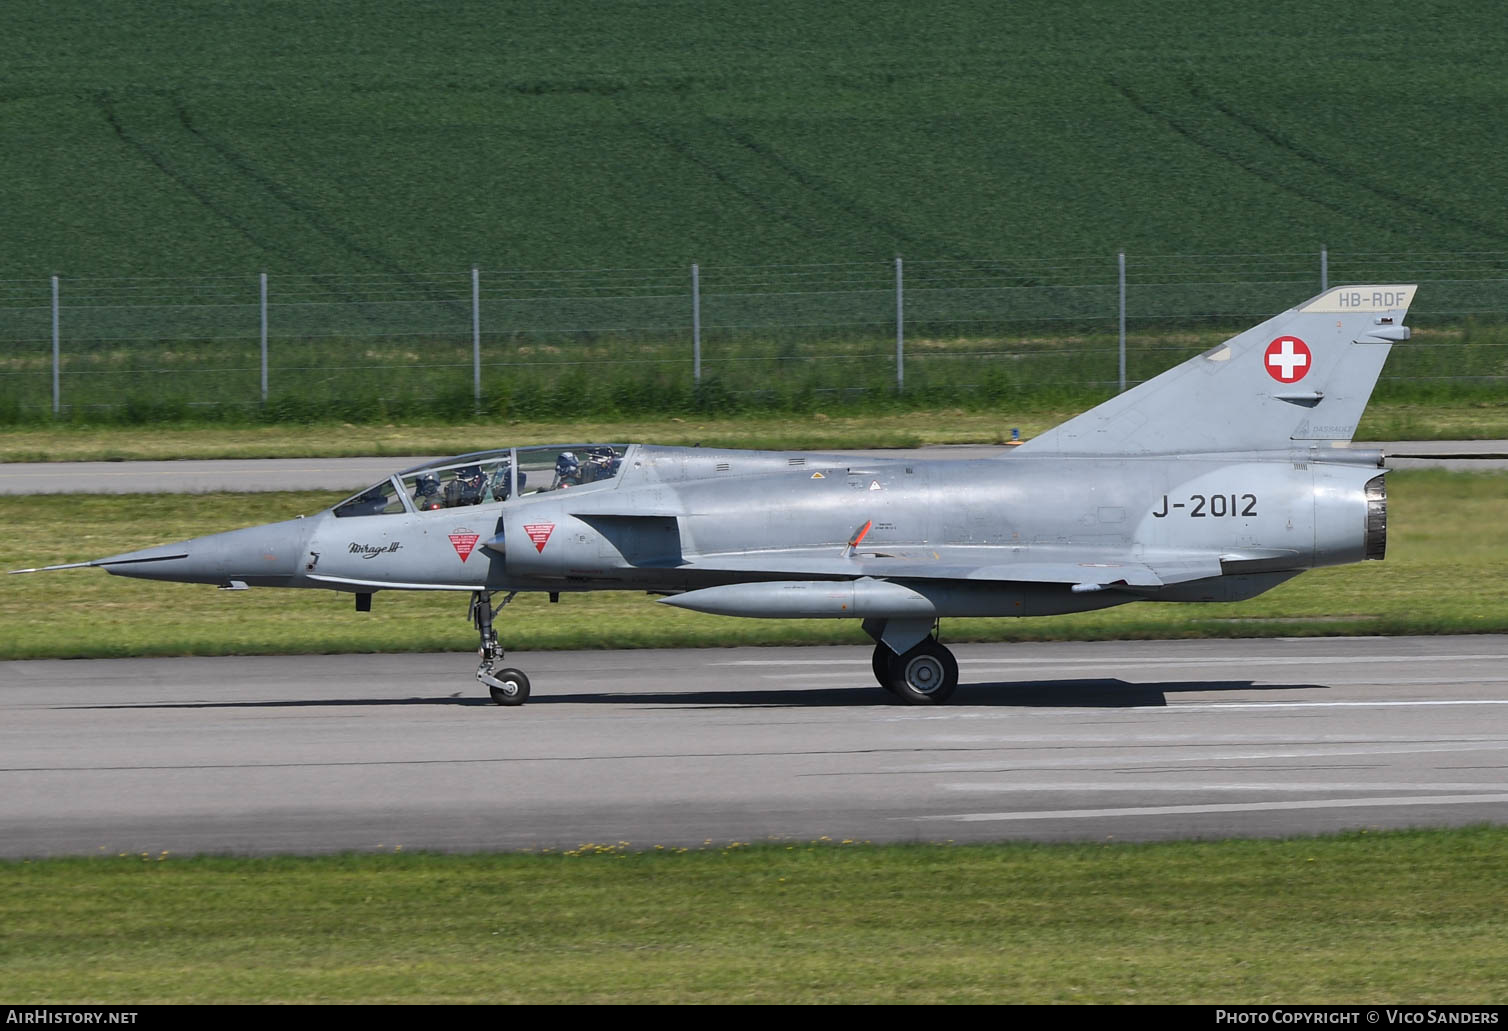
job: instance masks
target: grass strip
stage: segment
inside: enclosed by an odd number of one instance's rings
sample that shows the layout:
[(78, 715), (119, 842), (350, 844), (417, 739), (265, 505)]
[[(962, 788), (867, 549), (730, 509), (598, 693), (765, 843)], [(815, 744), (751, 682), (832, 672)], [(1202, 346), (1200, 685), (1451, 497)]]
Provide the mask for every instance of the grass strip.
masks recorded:
[(1477, 827), (1294, 839), (1142, 844), (874, 845), (830, 842), (710, 843), (695, 851), (615, 842), (535, 855), (353, 854), (306, 858), (180, 858), (166, 853), (0, 863), (0, 995), (15, 1003), (513, 1003), (1327, 1003), (1337, 1001), (1500, 1004), (1508, 999), (1508, 950), (1501, 932), (1508, 915), (1508, 827)]
[[(1508, 474), (1422, 470), (1390, 473), (1389, 548), (1386, 561), (1314, 570), (1251, 601), (1233, 605), (1139, 602), (1104, 611), (1038, 619), (954, 619), (943, 623), (945, 641), (981, 641), (1508, 632), (1508, 541), (1496, 531), (1508, 500)], [(355, 613), (350, 596), (321, 590), (218, 591), (203, 585), (161, 584), (113, 577), (95, 569), (0, 577), (0, 659), (234, 654), (459, 651), (476, 647), (464, 593), (380, 592), (370, 613)], [(255, 494), (1, 497), (0, 569), (72, 562), (316, 511), (339, 498), (336, 494)], [(636, 591), (563, 595), (556, 606), (541, 595), (520, 595), (499, 623), (509, 651), (577, 648), (674, 647), (868, 642), (854, 622), (841, 620), (755, 620), (703, 615), (659, 605)]]

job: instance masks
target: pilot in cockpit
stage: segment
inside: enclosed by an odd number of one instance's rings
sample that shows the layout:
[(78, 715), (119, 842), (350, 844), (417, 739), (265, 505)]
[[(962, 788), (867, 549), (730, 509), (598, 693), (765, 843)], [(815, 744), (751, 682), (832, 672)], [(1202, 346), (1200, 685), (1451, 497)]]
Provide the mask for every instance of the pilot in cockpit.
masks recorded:
[(415, 506), (419, 511), (428, 511), (441, 509), (446, 506), (440, 496), (440, 479), (435, 473), (424, 473), (417, 478), (416, 489), (412, 499)]
[(444, 494), (446, 507), (455, 507), (480, 504), (482, 500), (483, 484), (483, 476), (479, 466), (471, 465), (456, 470), (455, 478), (445, 485)]
[(564, 451), (558, 455), (555, 465), (555, 478), (552, 488), (556, 489), (578, 485), (582, 482), (580, 462), (573, 451)]
[(585, 449), (586, 460), (581, 464), (580, 482), (585, 483), (611, 479), (616, 475), (620, 459), (612, 448), (605, 446), (596, 446)]

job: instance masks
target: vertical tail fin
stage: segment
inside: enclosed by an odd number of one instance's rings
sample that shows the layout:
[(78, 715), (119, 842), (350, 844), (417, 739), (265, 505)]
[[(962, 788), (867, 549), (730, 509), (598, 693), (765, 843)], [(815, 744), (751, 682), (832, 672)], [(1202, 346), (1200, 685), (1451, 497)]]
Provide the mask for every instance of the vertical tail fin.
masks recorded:
[(1289, 447), (1292, 442), (1338, 442), (1351, 440), (1393, 342), (1409, 339), (1409, 330), (1402, 324), (1415, 292), (1415, 285), (1337, 287), (1277, 316), (1025, 443), (1020, 450), (1069, 455), (1116, 455), (1263, 450)]

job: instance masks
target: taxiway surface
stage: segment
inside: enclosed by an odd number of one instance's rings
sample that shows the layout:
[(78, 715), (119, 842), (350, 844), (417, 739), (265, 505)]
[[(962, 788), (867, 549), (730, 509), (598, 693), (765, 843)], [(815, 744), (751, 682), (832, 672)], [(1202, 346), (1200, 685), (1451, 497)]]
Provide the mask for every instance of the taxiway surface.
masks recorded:
[(774, 838), (856, 840), (1143, 839), (1267, 835), (1508, 821), (1508, 636), (957, 645), (963, 684), (949, 707), (901, 706), (872, 684), (868, 648), (797, 648), (512, 654), (534, 679), (535, 697), (522, 709), (499, 709), (482, 697), (465, 654), (0, 662), (0, 854), (11, 857), (65, 854), (566, 848), (589, 842), (682, 845)]
[[(164, 461), (20, 463), (0, 463), (0, 494), (77, 493), (155, 493), (250, 492), (292, 490), (354, 491), (379, 481), (394, 472), (438, 460), (435, 456), (320, 459), (207, 459)], [(1355, 447), (1382, 449), (1388, 456), (1390, 469), (1432, 468), (1481, 471), (1508, 468), (1508, 440), (1356, 443)], [(912, 449), (864, 450), (834, 449), (829, 453), (867, 457), (938, 459), (969, 459), (1001, 456), (1010, 452), (1010, 447), (986, 445), (939, 445)]]

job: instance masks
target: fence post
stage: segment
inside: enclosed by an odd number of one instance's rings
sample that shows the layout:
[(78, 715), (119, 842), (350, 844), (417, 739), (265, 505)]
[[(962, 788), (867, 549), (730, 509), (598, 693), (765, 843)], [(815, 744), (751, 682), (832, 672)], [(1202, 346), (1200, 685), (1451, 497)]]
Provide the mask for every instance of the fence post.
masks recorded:
[(60, 360), (59, 277), (53, 274), (51, 281), (52, 302), (51, 308), (52, 348), (52, 410), (55, 417), (60, 414)]
[(472, 313), (474, 404), (477, 415), (481, 413), (482, 403), (481, 382), (480, 341), (479, 268), (474, 265), (472, 269)]
[(261, 401), (264, 407), (268, 399), (268, 276), (263, 270), (260, 274), (260, 298), (259, 302), (260, 316), (260, 383)]
[(904, 386), (904, 327), (903, 304), (903, 265), (901, 256), (897, 256), (895, 260), (896, 316), (896, 363), (897, 393), (903, 392)]
[(691, 267), (692, 301), (693, 355), (693, 369), (694, 385), (699, 387), (701, 378), (701, 328), (699, 282), (699, 267), (697, 263), (693, 263)]
[(1328, 289), (1328, 251), (1326, 246), (1322, 244), (1320, 255), (1320, 265), (1321, 293), (1325, 293)]
[(1125, 253), (1122, 249), (1118, 255), (1119, 315), (1119, 391), (1123, 393), (1126, 389), (1126, 319), (1127, 301), (1126, 278), (1126, 262)]

